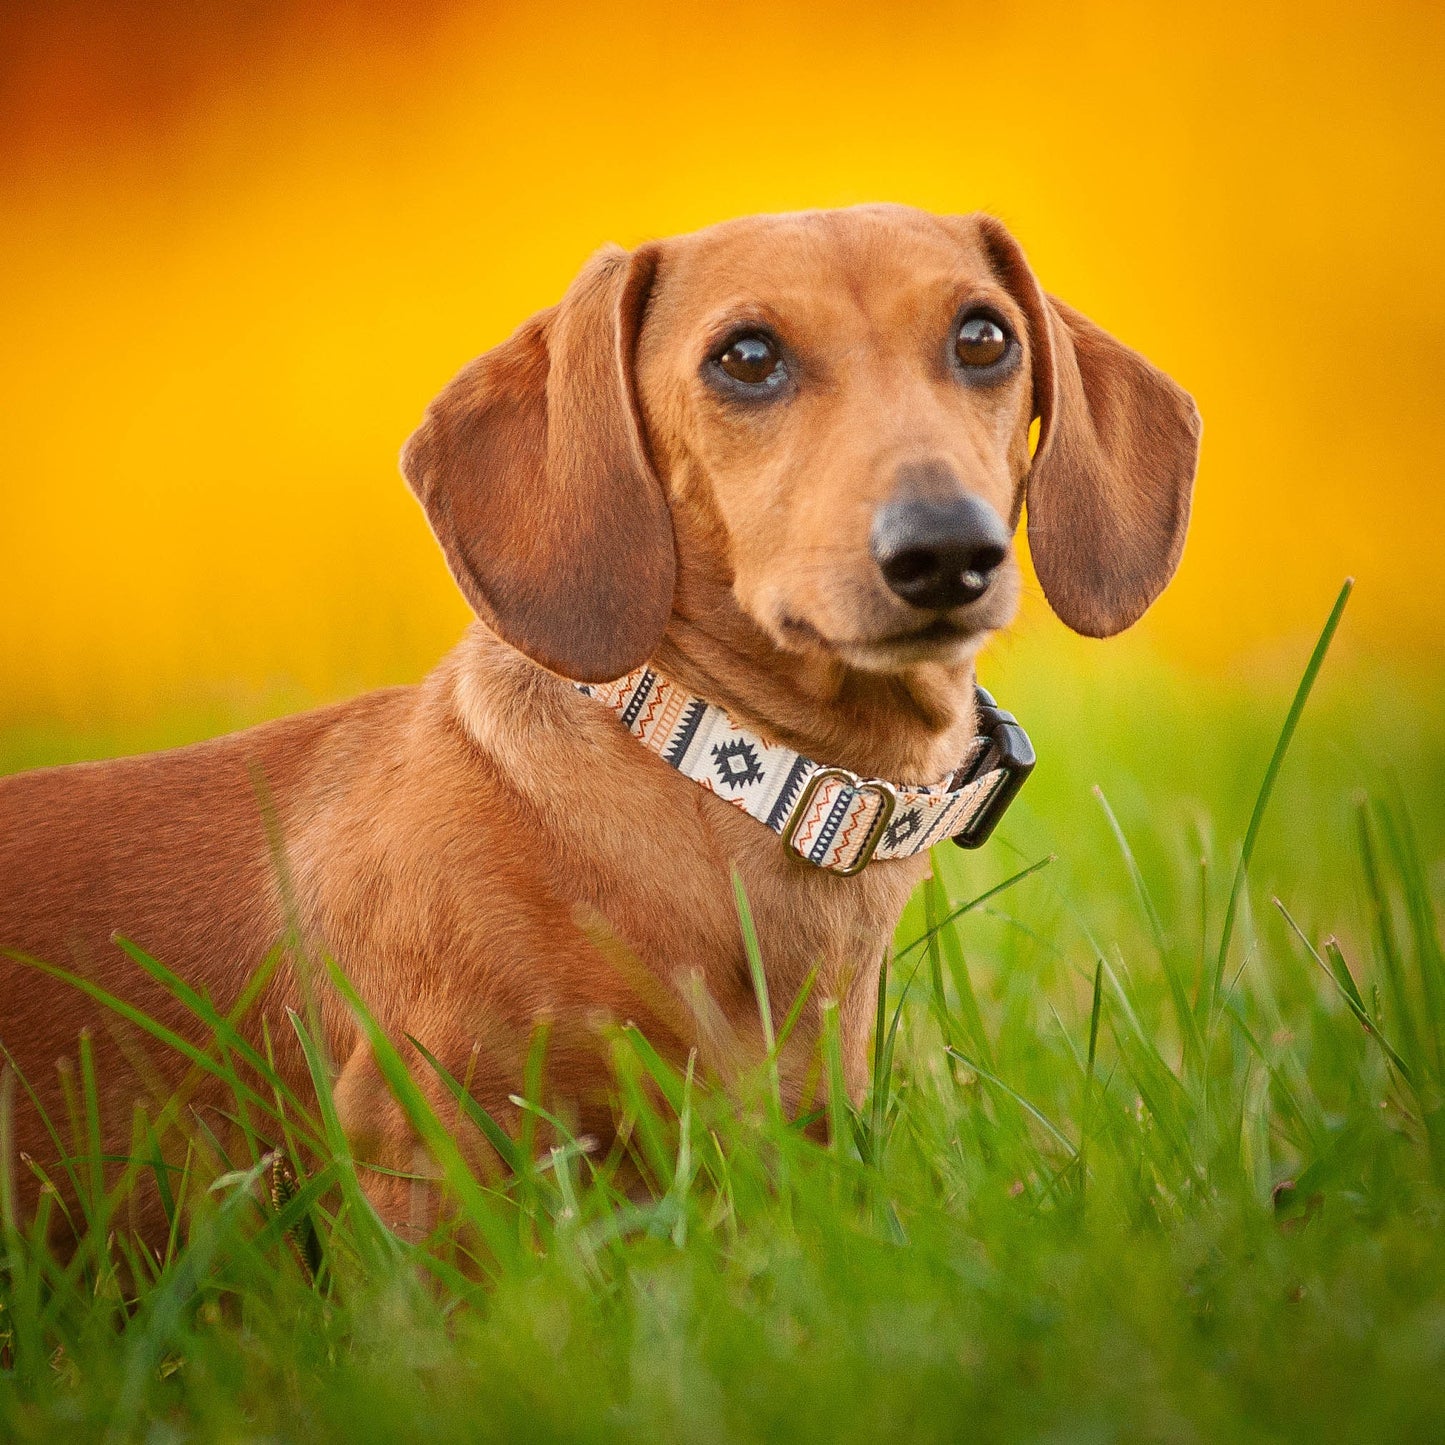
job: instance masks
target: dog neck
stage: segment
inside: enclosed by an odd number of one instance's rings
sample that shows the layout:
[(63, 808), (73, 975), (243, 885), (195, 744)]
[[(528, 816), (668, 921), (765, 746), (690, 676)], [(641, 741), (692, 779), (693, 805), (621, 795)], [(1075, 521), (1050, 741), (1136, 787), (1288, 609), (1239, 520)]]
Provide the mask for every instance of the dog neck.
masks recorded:
[[(826, 766), (842, 766), (865, 776), (922, 784), (936, 782), (954, 770), (975, 736), (977, 721), (970, 668), (918, 668), (906, 676), (873, 676), (824, 660), (783, 653), (739, 613), (726, 631), (677, 614), (651, 664), (679, 687), (725, 710), (737, 722)], [(436, 671), (433, 681), (469, 736), (510, 771), (524, 771), (525, 758), (512, 756), (518, 746), (535, 749), (540, 732), (558, 743), (580, 729), (584, 746), (599, 740), (589, 735), (606, 714), (578, 695), (575, 687), (516, 651), (478, 621)], [(735, 628), (757, 649), (750, 656), (737, 646)]]
[(863, 775), (930, 782), (951, 771), (976, 728), (972, 665), (921, 664), (888, 676), (865, 672), (824, 654), (784, 651), (738, 607), (729, 590), (693, 608), (683, 596), (654, 659), (656, 668), (686, 690), (717, 705), (749, 727), (826, 764), (847, 767)]

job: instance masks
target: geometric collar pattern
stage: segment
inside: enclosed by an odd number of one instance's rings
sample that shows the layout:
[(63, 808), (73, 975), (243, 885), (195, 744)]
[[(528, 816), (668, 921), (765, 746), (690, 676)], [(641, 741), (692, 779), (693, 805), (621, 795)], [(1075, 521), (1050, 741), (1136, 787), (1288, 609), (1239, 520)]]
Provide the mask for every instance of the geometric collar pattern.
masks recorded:
[(872, 862), (912, 857), (948, 836), (966, 848), (982, 845), (1034, 766), (1034, 752), (1024, 731), (982, 688), (976, 689), (980, 730), (951, 774), (935, 785), (901, 785), (820, 764), (739, 724), (723, 709), (689, 693), (646, 665), (611, 683), (573, 685), (608, 709), (637, 740), (680, 773), (745, 812), (781, 837), (785, 850), (804, 863), (850, 877)]

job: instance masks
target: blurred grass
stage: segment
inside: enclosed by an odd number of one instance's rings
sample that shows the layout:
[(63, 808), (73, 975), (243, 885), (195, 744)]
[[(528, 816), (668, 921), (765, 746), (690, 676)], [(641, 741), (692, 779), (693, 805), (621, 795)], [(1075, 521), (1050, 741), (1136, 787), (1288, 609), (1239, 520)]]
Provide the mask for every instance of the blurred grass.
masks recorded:
[[(99, 1229), (68, 1274), (6, 1204), (0, 1298), (0, 1435), (6, 1438), (669, 1439), (1406, 1440), (1445, 1434), (1445, 1151), (1441, 1147), (1445, 980), (1436, 912), (1445, 889), (1445, 722), (1438, 688), (1346, 655), (1326, 664), (1265, 814), (1218, 997), (1209, 988), (1240, 843), (1309, 641), (1292, 664), (1206, 681), (1120, 648), (1052, 650), (1025, 640), (989, 663), (985, 678), (1033, 732), (1042, 763), (994, 843), (977, 855), (939, 849), (936, 880), (909, 904), (881, 1009), (876, 1087), (860, 1111), (826, 1087), (832, 1144), (805, 1135), (780, 1114), (767, 1066), (731, 1094), (663, 1064), (629, 1031), (613, 1040), (618, 1094), (645, 1197), (623, 1190), (616, 1168), (553, 1130), (507, 1185), (471, 1179), (393, 1057), (384, 1062), (422, 1132), (435, 1137), (459, 1220), (418, 1245), (392, 1239), (366, 1211), (345, 1149), (315, 1120), (324, 1167), (278, 1215), (259, 1195), (265, 1140), (210, 1192), (199, 1168), (188, 1185), (191, 1236), (124, 1301), (123, 1244), (104, 1229), (118, 1202), (89, 1199)], [(12, 732), (0, 740), (0, 766), (164, 742), (265, 711), (279, 699), (85, 735)], [(316, 1222), (327, 1261), (314, 1285), (282, 1240), (306, 1208)], [(961, 907), (1050, 853), (1055, 861), (965, 912)], [(82, 1126), (72, 1164), (85, 1180), (96, 1162)], [(820, 1077), (837, 1083), (826, 1021)], [(0, 1174), (11, 1168), (0, 1094)], [(780, 1030), (792, 999), (770, 1000)]]

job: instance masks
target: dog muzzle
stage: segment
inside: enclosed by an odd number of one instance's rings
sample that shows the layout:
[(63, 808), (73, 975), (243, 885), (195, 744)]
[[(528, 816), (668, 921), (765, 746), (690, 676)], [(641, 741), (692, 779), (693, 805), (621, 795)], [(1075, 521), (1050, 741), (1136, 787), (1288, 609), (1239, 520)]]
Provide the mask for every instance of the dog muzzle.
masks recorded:
[(872, 862), (912, 857), (948, 836), (965, 849), (985, 843), (1034, 766), (1035, 754), (1024, 729), (981, 688), (976, 689), (979, 730), (956, 769), (942, 782), (929, 786), (901, 785), (821, 764), (740, 726), (724, 709), (688, 693), (651, 668), (643, 667), (612, 683), (576, 685), (579, 691), (610, 709), (635, 738), (680, 773), (739, 808), (780, 836), (785, 849), (805, 863), (850, 877)]

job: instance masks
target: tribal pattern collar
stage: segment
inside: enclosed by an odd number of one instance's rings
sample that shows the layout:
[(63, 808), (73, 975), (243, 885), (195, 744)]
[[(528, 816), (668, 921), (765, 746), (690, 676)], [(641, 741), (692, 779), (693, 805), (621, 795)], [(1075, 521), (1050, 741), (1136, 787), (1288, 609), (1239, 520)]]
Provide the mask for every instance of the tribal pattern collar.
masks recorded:
[(981, 688), (976, 689), (980, 731), (951, 775), (932, 786), (899, 785), (818, 763), (789, 748), (768, 742), (735, 721), (724, 709), (692, 695), (648, 666), (610, 683), (576, 685), (579, 691), (611, 710), (630, 734), (680, 773), (749, 814), (781, 837), (784, 847), (805, 863), (850, 877), (871, 863), (914, 856), (947, 836), (968, 849), (982, 845), (1034, 766), (1034, 752), (1025, 731)]

